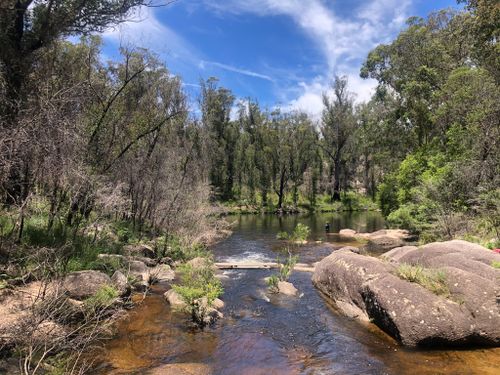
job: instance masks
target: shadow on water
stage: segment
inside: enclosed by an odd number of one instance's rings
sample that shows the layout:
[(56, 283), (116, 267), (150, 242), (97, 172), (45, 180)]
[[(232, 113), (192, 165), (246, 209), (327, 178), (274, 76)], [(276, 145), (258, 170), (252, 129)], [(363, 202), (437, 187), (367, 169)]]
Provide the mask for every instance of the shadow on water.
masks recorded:
[[(166, 287), (159, 286), (136, 308), (129, 312), (128, 317), (119, 323), (116, 337), (107, 344), (100, 359), (100, 374), (143, 374), (157, 367), (157, 374), (200, 374), (205, 372), (224, 375), (291, 374), (497, 374), (499, 349), (429, 351), (404, 349), (372, 324), (365, 325), (342, 316), (319, 293), (311, 284), (311, 273), (295, 272), (290, 279), (302, 294), (300, 298), (268, 294), (264, 278), (272, 272), (267, 270), (233, 270), (225, 272), (224, 284), (225, 318), (212, 327), (202, 331), (190, 329), (184, 315), (172, 312), (161, 296)], [(313, 240), (325, 239), (324, 224), (329, 221), (332, 232), (347, 227), (363, 232), (382, 229), (384, 222), (378, 213), (365, 212), (303, 216), (246, 215), (232, 218), (236, 221), (233, 235), (213, 248), (217, 261), (264, 260), (275, 260), (280, 242), (275, 239), (278, 231), (291, 231), (299, 221), (311, 227)], [(323, 244), (303, 246), (299, 251), (301, 261), (314, 262), (331, 253), (331, 247)], [(182, 368), (168, 366), (183, 363)]]

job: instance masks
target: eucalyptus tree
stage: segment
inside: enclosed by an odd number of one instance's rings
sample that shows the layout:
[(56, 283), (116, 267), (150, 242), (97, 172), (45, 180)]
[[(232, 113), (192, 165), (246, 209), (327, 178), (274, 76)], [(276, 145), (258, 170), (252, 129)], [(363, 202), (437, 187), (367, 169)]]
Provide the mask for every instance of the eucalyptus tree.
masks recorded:
[(210, 181), (216, 196), (221, 199), (226, 200), (232, 199), (235, 174), (235, 166), (236, 146), (239, 135), (239, 128), (236, 122), (231, 121), (231, 112), (234, 101), (234, 97), (231, 91), (223, 87), (219, 87), (217, 78), (212, 77), (207, 80), (201, 82), (201, 90), (202, 94), (201, 101), (202, 125), (207, 133), (208, 143), (208, 155), (210, 159)]
[(343, 168), (346, 164), (346, 156), (345, 151), (353, 135), (355, 126), (355, 121), (353, 103), (353, 96), (348, 90), (348, 82), (346, 77), (336, 77), (331, 87), (333, 92), (332, 98), (325, 93), (323, 97), (324, 110), (322, 116), (321, 131), (323, 139), (322, 148), (324, 152), (330, 160), (331, 196), (332, 201), (339, 201), (342, 184), (341, 178), (344, 173)]

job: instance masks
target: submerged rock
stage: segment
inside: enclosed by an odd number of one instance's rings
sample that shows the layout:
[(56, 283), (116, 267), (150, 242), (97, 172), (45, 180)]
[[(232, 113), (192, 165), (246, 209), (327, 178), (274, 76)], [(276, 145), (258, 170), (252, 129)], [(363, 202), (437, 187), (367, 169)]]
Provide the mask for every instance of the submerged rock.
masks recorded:
[[(500, 271), (490, 266), (494, 260), (500, 260), (499, 256), (478, 245), (462, 241), (449, 241), (417, 247), (408, 246), (394, 249), (382, 255), (385, 261), (377, 258), (356, 254), (345, 248), (333, 253), (318, 264), (313, 277), (313, 284), (335, 302), (340, 311), (350, 317), (373, 322), (385, 331), (408, 346), (461, 345), (500, 345), (500, 314), (497, 300), (500, 295), (500, 287), (498, 283)], [(438, 295), (415, 282), (409, 282), (397, 276), (397, 269), (402, 264), (439, 270), (444, 276), (444, 282), (449, 293)]]
[(187, 305), (182, 298), (174, 289), (171, 289), (164, 293), (164, 297), (167, 302), (173, 307), (179, 309), (183, 309), (188, 306)]

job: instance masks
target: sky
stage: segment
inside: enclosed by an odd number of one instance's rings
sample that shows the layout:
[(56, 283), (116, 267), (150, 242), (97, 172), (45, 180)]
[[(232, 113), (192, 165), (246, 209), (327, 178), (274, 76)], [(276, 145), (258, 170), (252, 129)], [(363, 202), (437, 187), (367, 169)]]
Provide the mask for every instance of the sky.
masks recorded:
[(322, 93), (327, 92), (335, 75), (348, 76), (349, 90), (355, 94), (356, 102), (367, 101), (372, 94), (377, 82), (370, 80), (364, 80), (359, 77), (359, 70), (368, 53), (380, 43), (389, 43), (405, 26), (406, 19), (410, 16), (425, 16), (436, 10), (458, 6), (454, 0), (194, 0), (176, 0), (165, 6), (152, 8), (143, 7), (135, 11), (129, 21), (103, 33), (103, 58), (108, 59), (119, 59), (118, 50), (120, 46), (147, 48), (159, 56), (172, 73), (181, 77), (186, 92), (194, 103), (199, 95), (199, 81), (211, 77), (219, 78), (220, 85), (232, 90), (237, 100), (251, 99), (258, 101), (263, 108), (274, 108), (278, 106), (284, 109), (303, 111), (317, 117), (322, 111)]

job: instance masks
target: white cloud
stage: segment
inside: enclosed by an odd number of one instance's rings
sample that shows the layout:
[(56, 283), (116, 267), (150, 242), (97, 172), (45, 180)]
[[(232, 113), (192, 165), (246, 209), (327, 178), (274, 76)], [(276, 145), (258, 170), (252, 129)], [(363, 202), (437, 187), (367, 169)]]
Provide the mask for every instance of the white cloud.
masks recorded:
[(113, 43), (128, 46), (137, 46), (147, 48), (167, 59), (170, 57), (187, 64), (193, 65), (200, 60), (200, 53), (187, 41), (157, 19), (152, 8), (146, 7), (140, 7), (131, 15), (129, 20), (115, 27), (109, 29), (102, 34), (103, 38)]
[[(349, 79), (350, 90), (355, 92), (357, 102), (369, 100), (376, 82), (369, 80), (362, 80), (359, 76), (359, 62), (366, 57), (367, 53), (377, 45), (390, 39), (402, 26), (406, 17), (406, 13), (410, 5), (411, 0), (374, 0), (361, 5), (357, 8), (353, 9), (349, 18), (336, 16), (332, 6), (326, 6), (326, 0), (228, 0), (221, 3), (207, 1), (206, 5), (222, 14), (227, 12), (235, 14), (250, 13), (262, 16), (275, 15), (284, 15), (289, 17), (307, 34), (323, 53), (328, 70), (308, 83), (303, 82), (299, 83), (300, 94), (293, 99), (285, 107), (296, 108), (310, 112), (321, 111), (322, 105), (321, 97), (323, 92), (328, 90), (329, 84), (335, 75), (347, 75)], [(290, 92), (296, 92), (298, 88), (290, 88)]]

